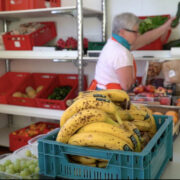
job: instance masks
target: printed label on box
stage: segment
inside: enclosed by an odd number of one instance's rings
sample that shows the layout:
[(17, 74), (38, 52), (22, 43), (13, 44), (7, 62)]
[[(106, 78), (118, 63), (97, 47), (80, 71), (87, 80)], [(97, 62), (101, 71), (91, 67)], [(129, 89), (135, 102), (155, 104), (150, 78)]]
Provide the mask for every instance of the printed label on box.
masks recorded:
[(11, 4), (15, 4), (14, 0), (11, 0), (10, 2)]
[(19, 41), (15, 41), (14, 43), (15, 47), (21, 47), (21, 45)]
[(174, 70), (170, 70), (169, 72), (169, 76), (170, 78), (176, 76), (176, 74)]

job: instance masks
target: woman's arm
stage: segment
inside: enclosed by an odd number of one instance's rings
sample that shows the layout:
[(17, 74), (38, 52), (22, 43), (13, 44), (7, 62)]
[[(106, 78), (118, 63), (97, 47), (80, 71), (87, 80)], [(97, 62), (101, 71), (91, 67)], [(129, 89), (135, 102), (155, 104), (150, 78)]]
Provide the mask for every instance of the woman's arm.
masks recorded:
[(174, 18), (169, 18), (166, 23), (165, 23), (159, 27), (150, 31), (147, 32), (143, 34), (138, 36), (136, 40), (131, 47), (131, 51), (132, 50), (138, 49), (152, 42), (166, 33), (167, 33), (168, 30), (171, 29), (171, 25), (172, 21), (176, 18), (172, 17)]
[(127, 67), (123, 67), (116, 70), (116, 73), (119, 80), (121, 86), (123, 90), (129, 90), (131, 87), (135, 82), (134, 72), (133, 68), (134, 70), (133, 66), (125, 66)]

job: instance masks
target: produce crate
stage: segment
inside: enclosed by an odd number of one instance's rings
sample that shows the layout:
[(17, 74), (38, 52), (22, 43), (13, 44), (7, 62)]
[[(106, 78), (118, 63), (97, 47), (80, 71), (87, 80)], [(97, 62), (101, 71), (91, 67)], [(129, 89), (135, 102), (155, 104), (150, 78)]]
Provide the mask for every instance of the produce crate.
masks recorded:
[[(163, 115), (167, 115), (165, 114), (170, 111), (177, 113), (178, 117), (177, 116), (178, 120), (177, 121), (173, 121), (173, 140), (175, 140), (179, 134), (180, 130), (180, 110), (175, 106), (171, 106), (170, 108), (167, 106), (147, 106), (148, 108), (152, 110), (153, 113), (158, 113)], [(174, 113), (173, 117), (173, 119), (175, 115)]]
[[(27, 156), (26, 151), (30, 151), (34, 156), (33, 152), (33, 148), (30, 146), (28, 145), (18, 150), (13, 153), (5, 154), (0, 155), (0, 179), (39, 179), (38, 169), (39, 169), (37, 164), (38, 162), (37, 157), (31, 157)], [(26, 169), (26, 173), (22, 172)], [(6, 171), (4, 168), (2, 167), (6, 167)], [(37, 167), (37, 172), (36, 170)], [(10, 167), (12, 168), (9, 168)], [(20, 172), (17, 172), (18, 171)]]
[[(33, 124), (24, 128), (18, 130), (10, 133), (9, 136), (10, 151), (14, 151), (22, 147), (23, 146), (27, 145), (29, 140), (36, 136), (40, 134), (45, 134), (54, 129), (59, 127), (59, 124), (55, 123), (44, 122), (40, 122)], [(29, 133), (31, 135), (28, 135), (28, 131)], [(22, 134), (19, 134), (20, 133)]]
[[(54, 82), (48, 90), (49, 91), (44, 92), (39, 98), (36, 98), (36, 102), (38, 107), (45, 108), (56, 109), (60, 109), (65, 110), (67, 107), (67, 100), (75, 98), (77, 96), (78, 92), (77, 93), (78, 87), (78, 75), (76, 74), (58, 74), (57, 76), (57, 80), (55, 81)], [(48, 96), (52, 94), (55, 88), (59, 87), (62, 86), (69, 86), (72, 88), (66, 97), (62, 100), (56, 100), (48, 99)], [(87, 79), (85, 75), (84, 78), (84, 89), (87, 89)]]
[(35, 9), (39, 8), (54, 7), (60, 7), (60, 2), (62, 1), (58, 0), (5, 0), (6, 2), (6, 10), (10, 11), (11, 10), (20, 10)]
[(4, 11), (5, 9), (5, 1), (4, 0), (0, 0), (0, 11)]
[(0, 104), (8, 104), (8, 98), (11, 93), (24, 81), (28, 78), (29, 75), (30, 77), (30, 73), (13, 72), (9, 72), (7, 73), (1, 77), (0, 78), (0, 85), (1, 83), (0, 90)]
[[(166, 36), (162, 42), (161, 38), (159, 38), (149, 44), (146, 45), (138, 49), (139, 50), (162, 50), (163, 48), (163, 44), (165, 44), (168, 40), (169, 36), (170, 38), (171, 30), (169, 30)], [(144, 19), (148, 17), (156, 17), (154, 16), (141, 16), (138, 18), (143, 19)], [(161, 16), (170, 18), (170, 15), (168, 14), (166, 15), (158, 15), (156, 16)]]
[[(61, 0), (49, 0), (50, 6), (51, 7), (60, 7), (61, 5)], [(49, 5), (48, 6), (49, 8)]]
[(102, 50), (102, 49), (104, 46), (106, 42), (88, 42), (88, 50)]
[[(57, 74), (45, 73), (32, 73), (28, 78), (15, 89), (14, 90), (9, 96), (8, 99), (8, 103), (14, 105), (29, 106), (33, 107), (37, 107), (36, 101), (35, 99), (39, 97), (44, 92), (46, 92), (49, 87), (55, 81), (56, 75)], [(29, 86), (30, 86), (34, 89), (35, 89), (39, 86), (41, 86), (42, 84), (43, 88), (35, 97), (36, 98), (20, 97), (14, 97), (12, 96), (14, 92), (20, 92), (25, 93), (25, 89)]]
[(168, 95), (169, 96), (165, 96), (153, 97), (149, 96), (149, 98), (147, 95), (147, 97), (139, 95), (134, 95), (136, 96), (130, 96), (131, 102), (134, 103), (148, 104), (163, 105), (171, 105), (171, 100), (172, 96)]
[[(158, 130), (157, 132), (143, 150), (143, 151), (139, 153), (135, 152), (119, 151), (115, 150), (108, 150), (85, 147), (76, 146), (60, 143), (55, 141), (59, 130), (57, 129), (53, 131), (47, 135), (43, 137), (38, 140), (38, 157), (40, 170), (40, 174), (54, 178), (59, 177), (73, 179), (156, 179), (160, 177), (164, 169), (169, 161), (172, 160), (173, 152), (172, 125), (172, 118), (167, 116), (162, 116), (154, 115)], [(91, 157), (108, 160), (108, 164), (106, 168), (93, 167), (82, 165), (75, 163), (71, 163), (68, 158), (68, 155), (77, 155)]]
[(55, 24), (54, 22), (39, 22), (44, 25), (42, 28), (40, 28), (33, 32), (29, 34), (23, 35), (11, 35), (9, 31), (2, 36), (3, 38), (4, 45), (6, 50), (32, 50), (33, 48), (33, 46), (41, 46), (48, 42), (49, 41), (56, 37), (57, 34)]

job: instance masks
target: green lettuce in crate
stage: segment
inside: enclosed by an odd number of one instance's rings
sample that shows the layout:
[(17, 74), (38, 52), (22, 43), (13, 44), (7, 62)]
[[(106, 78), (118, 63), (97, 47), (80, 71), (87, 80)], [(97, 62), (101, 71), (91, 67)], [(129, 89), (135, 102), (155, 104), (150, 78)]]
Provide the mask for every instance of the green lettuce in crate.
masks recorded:
[(168, 19), (168, 17), (164, 16), (156, 16), (152, 17), (148, 17), (142, 20), (139, 26), (139, 33), (142, 34), (143, 34), (148, 31), (156, 28), (160, 26), (165, 23)]

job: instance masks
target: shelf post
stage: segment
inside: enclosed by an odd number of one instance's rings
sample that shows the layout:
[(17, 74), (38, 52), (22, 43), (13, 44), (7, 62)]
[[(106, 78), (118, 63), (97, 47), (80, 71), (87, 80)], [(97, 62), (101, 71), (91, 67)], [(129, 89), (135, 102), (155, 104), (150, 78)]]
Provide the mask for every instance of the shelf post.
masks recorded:
[[(5, 61), (6, 72), (9, 72), (10, 70), (10, 61), (11, 60), (7, 59)], [(8, 32), (8, 27), (7, 22), (8, 24), (7, 20), (3, 20), (3, 30), (4, 32)]]
[[(10, 60), (9, 59), (5, 59), (5, 64), (6, 72), (9, 72), (10, 70)], [(13, 123), (13, 116), (8, 114), (7, 116), (8, 120), (8, 127), (11, 127)], [(8, 32), (8, 24), (7, 20), (3, 20), (3, 30), (4, 32)]]
[(84, 73), (83, 64), (83, 12), (82, 7), (83, 5), (82, 0), (76, 0), (77, 8), (77, 24), (78, 30), (77, 28), (78, 38), (78, 90), (81, 91), (83, 90), (83, 77)]
[(102, 22), (102, 40), (104, 43), (107, 39), (107, 1), (105, 0), (101, 0), (102, 4), (103, 19)]

